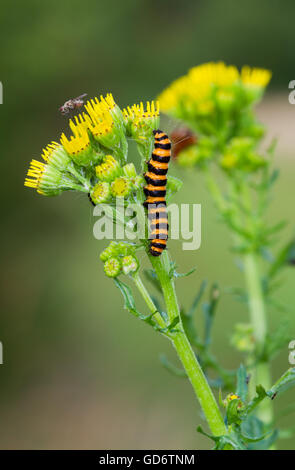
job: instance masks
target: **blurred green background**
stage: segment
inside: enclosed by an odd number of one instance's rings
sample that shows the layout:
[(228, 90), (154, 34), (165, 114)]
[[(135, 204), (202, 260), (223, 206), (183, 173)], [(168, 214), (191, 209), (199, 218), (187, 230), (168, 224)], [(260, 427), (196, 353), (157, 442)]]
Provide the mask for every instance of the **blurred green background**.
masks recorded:
[[(94, 240), (92, 210), (86, 196), (68, 193), (58, 198), (44, 198), (22, 186), (30, 159), (39, 157), (41, 149), (52, 139), (56, 140), (67, 124), (57, 109), (67, 99), (86, 92), (90, 96), (111, 91), (120, 106), (155, 97), (171, 81), (192, 66), (205, 61), (222, 60), (239, 66), (246, 64), (270, 68), (273, 72), (273, 79), (265, 100), (259, 107), (260, 118), (270, 127), (270, 134), (281, 137), (276, 163), (281, 170), (281, 178), (276, 188), (269, 218), (275, 220), (285, 218), (290, 222), (284, 236), (290, 235), (294, 226), (294, 122), (295, 108), (288, 103), (288, 82), (294, 78), (294, 1), (269, 0), (238, 2), (233, 0), (171, 1), (99, 0), (72, 1), (2, 0), (0, 22), (0, 77), (4, 91), (4, 103), (0, 106), (2, 175), (1, 179), (2, 249), (0, 337), (4, 350), (4, 365), (0, 365), (0, 448), (99, 448), (104, 449), (167, 448), (172, 449), (207, 448), (211, 444), (194, 431), (200, 420), (198, 407), (189, 384), (163, 370), (158, 355), (164, 351), (174, 360), (174, 353), (166, 340), (122, 310), (122, 298), (112, 282), (104, 277), (98, 255), (106, 243)], [(170, 242), (169, 246), (182, 272), (197, 264), (197, 273), (177, 284), (181, 304), (188, 305), (203, 279), (219, 282), (222, 288), (243, 283), (242, 277), (228, 251), (231, 238), (219, 222), (198, 174), (181, 173), (173, 166), (170, 173), (184, 177), (185, 183), (177, 201), (202, 203), (202, 246), (198, 252), (182, 252), (180, 242)], [(237, 367), (242, 358), (228, 345), (233, 323), (247, 320), (247, 310), (227, 295), (223, 295), (214, 329), (213, 350), (227, 367)], [(288, 269), (278, 298), (291, 307), (294, 303), (294, 269)], [(289, 366), (287, 347), (275, 361), (274, 376), (278, 376)], [(285, 316), (270, 309), (269, 314), (272, 328), (276, 327)], [(291, 392), (274, 404), (278, 410), (293, 400)], [(294, 448), (294, 439), (281, 442), (282, 448)], [(294, 419), (290, 416), (281, 421), (284, 427)], [(291, 325), (295, 335), (295, 320), (291, 309)], [(202, 315), (199, 311), (197, 322), (202, 325)], [(167, 130), (173, 129), (169, 120)]]

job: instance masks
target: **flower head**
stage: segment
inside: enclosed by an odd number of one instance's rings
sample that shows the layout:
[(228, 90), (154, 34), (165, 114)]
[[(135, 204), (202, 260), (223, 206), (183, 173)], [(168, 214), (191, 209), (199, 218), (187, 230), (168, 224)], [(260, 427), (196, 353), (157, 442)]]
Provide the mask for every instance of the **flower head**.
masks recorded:
[(104, 269), (105, 273), (108, 277), (112, 277), (112, 278), (116, 277), (120, 274), (121, 268), (121, 263), (119, 259), (114, 257), (110, 258), (104, 263)]
[(107, 202), (111, 197), (110, 184), (104, 181), (102, 181), (98, 183), (91, 189), (90, 196), (91, 200), (95, 205), (98, 204)]
[(59, 194), (63, 191), (69, 189), (74, 189), (75, 183), (71, 177), (64, 176), (64, 174), (54, 166), (50, 164), (46, 164), (33, 159), (30, 164), (29, 170), (28, 170), (24, 185), (28, 187), (35, 188), (39, 194), (50, 196), (54, 196)]
[(129, 255), (122, 258), (122, 269), (124, 273), (124, 274), (128, 274), (136, 272), (139, 266), (139, 264), (137, 258), (133, 255)]
[(68, 122), (73, 133), (69, 140), (63, 132), (61, 139), (61, 143), (68, 154), (73, 160), (77, 164), (82, 166), (86, 166), (91, 163), (94, 156), (94, 152), (92, 148), (87, 128), (86, 122), (81, 115), (75, 117), (75, 123), (72, 119)]
[(104, 99), (101, 95), (100, 100), (98, 98), (92, 99), (86, 103), (85, 108), (88, 114), (84, 114), (84, 118), (90, 131), (94, 137), (99, 143), (108, 148), (114, 148), (119, 144), (121, 136), (120, 120), (118, 116), (117, 106), (115, 103), (111, 94), (109, 94)]
[(54, 166), (60, 170), (65, 170), (70, 162), (70, 158), (65, 150), (63, 146), (54, 141), (51, 142), (51, 143), (46, 146), (43, 150), (42, 156), (43, 160), (47, 163), (51, 163)]
[(137, 141), (141, 143), (151, 134), (152, 130), (159, 128), (159, 117), (160, 113), (159, 102), (150, 102), (148, 101), (145, 108), (143, 102), (136, 104), (123, 110), (123, 114), (127, 133)]
[(116, 177), (120, 175), (121, 171), (120, 165), (119, 164), (117, 160), (111, 155), (106, 155), (103, 159), (102, 163), (100, 164), (95, 167), (96, 176), (102, 181), (106, 181), (110, 182), (114, 180)]
[(114, 197), (127, 197), (130, 193), (132, 189), (132, 185), (131, 180), (126, 177), (122, 176), (117, 178), (112, 182), (111, 187), (111, 192)]

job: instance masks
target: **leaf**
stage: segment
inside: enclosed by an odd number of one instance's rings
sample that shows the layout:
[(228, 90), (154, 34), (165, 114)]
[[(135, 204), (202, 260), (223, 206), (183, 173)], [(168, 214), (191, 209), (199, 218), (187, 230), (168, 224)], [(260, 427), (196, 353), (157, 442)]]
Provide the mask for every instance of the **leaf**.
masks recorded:
[(239, 413), (239, 408), (240, 400), (238, 399), (233, 399), (228, 403), (226, 416), (227, 422), (228, 425), (237, 424), (239, 425), (241, 422), (241, 417)]
[(259, 404), (262, 400), (268, 396), (265, 390), (262, 386), (263, 385), (258, 385), (256, 388), (256, 392), (257, 394), (248, 404), (245, 409), (244, 414), (247, 415), (251, 413)]
[(161, 354), (159, 358), (161, 363), (169, 372), (178, 377), (187, 378), (187, 375), (184, 369), (181, 369), (177, 367), (170, 362), (165, 355), (166, 354)]
[(263, 434), (264, 426), (263, 422), (255, 416), (251, 415), (244, 420), (243, 421), (241, 425), (241, 433), (250, 443), (249, 439), (259, 440), (260, 437), (264, 438)]
[(162, 331), (153, 320), (153, 317), (156, 312), (157, 314), (157, 310), (151, 314), (149, 315), (143, 315), (136, 309), (134, 300), (132, 292), (129, 286), (128, 286), (121, 281), (117, 278), (115, 278), (114, 281), (117, 287), (118, 287), (122, 294), (124, 299), (124, 309), (128, 310), (131, 313), (136, 317), (150, 325), (157, 331), (159, 331), (165, 334), (164, 330)]
[(285, 245), (283, 247), (276, 257), (275, 260), (271, 266), (268, 274), (268, 278), (271, 278), (275, 276), (279, 270), (281, 268), (288, 263), (288, 260), (289, 256), (292, 252), (295, 247), (295, 240), (293, 239), (292, 239)]
[(262, 356), (263, 360), (267, 362), (268, 361), (274, 358), (281, 349), (288, 344), (291, 339), (290, 333), (289, 322), (284, 320), (279, 326), (273, 333), (267, 335)]
[(205, 316), (205, 321), (204, 342), (205, 346), (209, 345), (211, 341), (211, 331), (213, 323), (213, 321), (216, 309), (219, 298), (219, 290), (217, 284), (213, 284), (213, 285), (210, 292), (210, 299), (208, 303), (204, 303), (203, 306), (203, 312)]
[(143, 318), (143, 316), (140, 312), (139, 313), (135, 307), (135, 305), (134, 298), (130, 287), (125, 284), (117, 278), (115, 278), (114, 281), (117, 287), (118, 287), (122, 294), (124, 299), (124, 308), (131, 312), (134, 316)]
[(270, 398), (274, 399), (276, 395), (277, 395), (284, 392), (295, 385), (295, 367), (288, 369), (274, 385), (267, 393), (267, 394)]
[(248, 389), (247, 382), (247, 372), (243, 364), (241, 364), (237, 372), (237, 384), (236, 393), (241, 399), (244, 403), (246, 401)]
[(172, 276), (177, 279), (178, 278), (187, 277), (196, 271), (197, 268), (195, 267), (193, 268), (186, 273), (177, 273), (174, 269)]
[(205, 290), (207, 286), (207, 282), (205, 279), (201, 284), (201, 285), (197, 294), (187, 314), (188, 318), (189, 317), (193, 316), (194, 313), (197, 308)]
[(233, 431), (227, 435), (217, 436), (211, 435), (207, 433), (203, 430), (201, 426), (197, 426), (197, 432), (198, 432), (209, 438), (215, 442), (215, 445), (214, 450), (219, 450), (228, 449), (232, 448), (236, 450), (246, 450), (246, 447), (241, 440), (238, 434)]
[(271, 447), (278, 438), (279, 436), (279, 432), (278, 430), (274, 430), (269, 436), (270, 437), (265, 438), (262, 440), (257, 441), (249, 445), (248, 449), (251, 450), (266, 450), (271, 448)]
[(272, 235), (282, 230), (287, 224), (287, 222), (286, 221), (282, 221), (266, 229), (264, 233), (265, 233), (266, 236)]

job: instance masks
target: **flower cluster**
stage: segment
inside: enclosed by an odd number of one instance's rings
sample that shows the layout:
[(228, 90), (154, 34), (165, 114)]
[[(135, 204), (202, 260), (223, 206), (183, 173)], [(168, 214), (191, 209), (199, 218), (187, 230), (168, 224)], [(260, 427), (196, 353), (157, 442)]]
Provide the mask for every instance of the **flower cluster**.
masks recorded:
[[(268, 70), (252, 68), (246, 66), (240, 71), (234, 66), (228, 66), (222, 62), (218, 63), (208, 63), (193, 68), (184, 76), (177, 79), (159, 96), (161, 110), (170, 115), (185, 122), (198, 137), (195, 144), (190, 136), (191, 144), (183, 145), (183, 150), (179, 153), (177, 161), (180, 165), (187, 166), (201, 165), (212, 160), (217, 161), (221, 168), (227, 171), (236, 169), (246, 172), (252, 172), (263, 166), (265, 162), (253, 149), (264, 133), (264, 128), (254, 119), (253, 106), (259, 101), (272, 75)], [(232, 140), (239, 137), (240, 140)]]
[(217, 63), (209, 63), (194, 67), (186, 75), (175, 80), (159, 97), (161, 109), (164, 112), (170, 113), (181, 119), (191, 120), (201, 116), (211, 116), (219, 111), (223, 111), (227, 112), (232, 111), (241, 105), (247, 105), (260, 98), (271, 77), (271, 73), (263, 69), (252, 69), (248, 67), (243, 67), (240, 73), (235, 66), (228, 66), (222, 62)]
[(133, 274), (137, 271), (139, 267), (139, 263), (135, 254), (136, 246), (126, 242), (113, 242), (101, 253), (100, 258), (104, 263), (104, 268), (105, 274), (109, 277), (115, 278), (122, 273), (126, 275), (129, 274)]
[(152, 130), (158, 127), (159, 115), (159, 103), (147, 102), (146, 107), (142, 103), (136, 104), (121, 111), (110, 93), (104, 97), (95, 98), (88, 101), (83, 112), (68, 121), (72, 134), (69, 138), (63, 132), (59, 142), (53, 142), (44, 149), (42, 154), (43, 162), (32, 160), (25, 181), (25, 186), (35, 188), (40, 195), (51, 196), (58, 195), (67, 190), (76, 190), (88, 193), (93, 204), (110, 203), (118, 197), (135, 199), (136, 193), (143, 185), (142, 176), (137, 174), (135, 167), (132, 163), (127, 163), (128, 146), (127, 138), (131, 137), (139, 143), (152, 141), (153, 136)]

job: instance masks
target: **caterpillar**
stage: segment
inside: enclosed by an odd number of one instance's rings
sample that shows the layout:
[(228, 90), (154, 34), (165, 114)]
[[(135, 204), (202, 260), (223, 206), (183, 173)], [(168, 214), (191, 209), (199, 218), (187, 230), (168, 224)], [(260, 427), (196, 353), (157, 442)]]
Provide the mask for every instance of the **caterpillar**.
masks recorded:
[(144, 175), (147, 184), (144, 188), (146, 199), (143, 204), (148, 210), (148, 218), (150, 222), (150, 229), (151, 229), (149, 250), (151, 255), (159, 257), (166, 248), (168, 236), (168, 218), (166, 204), (166, 190), (168, 166), (171, 155), (171, 143), (166, 133), (159, 130), (154, 130), (154, 148), (150, 160), (147, 162), (148, 170)]
[(91, 197), (90, 191), (88, 194), (88, 198), (90, 202), (93, 206), (97, 206), (96, 205), (93, 201)]

